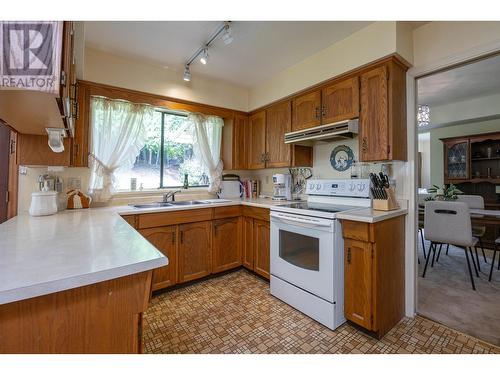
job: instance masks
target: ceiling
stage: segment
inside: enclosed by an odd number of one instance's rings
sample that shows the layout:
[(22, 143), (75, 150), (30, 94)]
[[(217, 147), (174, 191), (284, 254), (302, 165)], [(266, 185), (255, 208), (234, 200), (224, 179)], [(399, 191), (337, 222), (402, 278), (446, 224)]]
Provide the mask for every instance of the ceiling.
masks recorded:
[(438, 73), (417, 80), (418, 92), (418, 104), (426, 104), (430, 106), (442, 105), (474, 98), (484, 96), (500, 93), (500, 55), (498, 55), (466, 65)]
[[(270, 78), (274, 75), (356, 32), (372, 22), (344, 22), (338, 21), (312, 22), (296, 21), (290, 22), (238, 21), (231, 23), (234, 40), (230, 45), (226, 45), (218, 38), (210, 49), (210, 62), (205, 66), (197, 61), (192, 64), (191, 69), (193, 80), (199, 75), (229, 82), (246, 87), (252, 87)], [(211, 35), (223, 23), (214, 21), (114, 22), (85, 22), (85, 46), (106, 51), (122, 56), (141, 60), (179, 72), (180, 80), (184, 64), (191, 56)]]

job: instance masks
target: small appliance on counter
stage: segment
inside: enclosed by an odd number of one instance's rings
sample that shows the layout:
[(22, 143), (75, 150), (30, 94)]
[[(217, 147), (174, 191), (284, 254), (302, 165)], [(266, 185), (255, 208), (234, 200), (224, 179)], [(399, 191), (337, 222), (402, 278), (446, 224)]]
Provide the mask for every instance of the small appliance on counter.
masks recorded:
[(272, 200), (292, 200), (292, 179), (290, 174), (275, 174), (272, 176), (273, 180), (273, 195)]
[(36, 192), (32, 193), (32, 197), (29, 212), (30, 216), (45, 216), (52, 215), (58, 212), (57, 195), (58, 195), (57, 191), (51, 190), (44, 191)]
[(232, 199), (241, 198), (243, 195), (243, 187), (240, 180), (240, 176), (233, 174), (223, 174), (219, 192), (217, 194), (218, 197), (222, 199)]

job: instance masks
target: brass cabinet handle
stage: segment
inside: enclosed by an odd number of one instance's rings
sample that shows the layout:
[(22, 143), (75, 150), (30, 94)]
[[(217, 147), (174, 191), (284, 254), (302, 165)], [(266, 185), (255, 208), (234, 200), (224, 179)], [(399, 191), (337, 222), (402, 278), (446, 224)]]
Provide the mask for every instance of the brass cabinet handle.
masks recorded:
[(347, 261), (350, 265), (351, 261), (351, 249), (349, 246), (347, 249)]
[(260, 161), (263, 162), (265, 161), (265, 155), (263, 152), (261, 155)]
[(269, 161), (270, 160), (269, 153), (266, 153), (265, 156), (265, 161)]
[(319, 120), (320, 118), (320, 109), (321, 108), (317, 107), (315, 109), (315, 118)]
[(363, 137), (362, 142), (362, 151), (365, 152), (367, 151), (367, 138), (365, 137)]
[(327, 109), (325, 105), (323, 105), (322, 107), (321, 114), (323, 118), (324, 116), (325, 118), (326, 114)]

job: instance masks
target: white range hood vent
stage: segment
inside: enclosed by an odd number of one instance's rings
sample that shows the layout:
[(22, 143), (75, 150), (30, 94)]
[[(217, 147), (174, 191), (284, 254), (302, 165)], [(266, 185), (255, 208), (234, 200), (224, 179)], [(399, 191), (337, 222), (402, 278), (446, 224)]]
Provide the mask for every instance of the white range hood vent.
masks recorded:
[(335, 139), (340, 139), (353, 138), (358, 132), (358, 127), (359, 119), (352, 119), (319, 126), (312, 128), (297, 131), (288, 133), (285, 134), (285, 143), (308, 143), (320, 141), (329, 141)]

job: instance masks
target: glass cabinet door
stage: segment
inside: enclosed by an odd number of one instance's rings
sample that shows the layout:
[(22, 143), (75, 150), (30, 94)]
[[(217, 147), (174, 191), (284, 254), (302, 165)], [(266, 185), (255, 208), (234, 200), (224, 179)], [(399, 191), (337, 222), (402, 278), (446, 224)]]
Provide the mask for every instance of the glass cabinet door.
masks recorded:
[(469, 178), (469, 145), (468, 141), (462, 141), (451, 143), (446, 145), (445, 164), (445, 172), (447, 179), (452, 180), (463, 180)]

